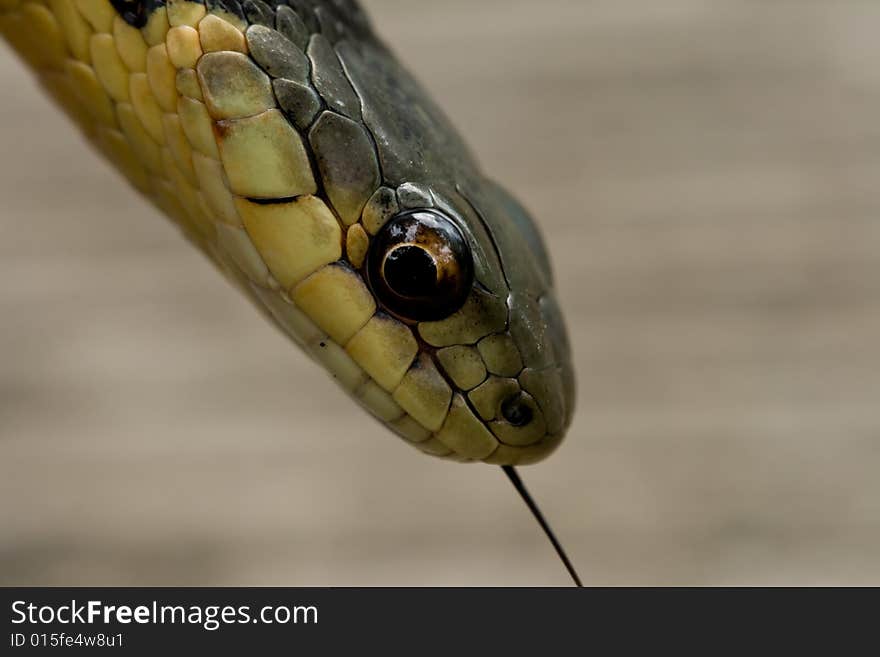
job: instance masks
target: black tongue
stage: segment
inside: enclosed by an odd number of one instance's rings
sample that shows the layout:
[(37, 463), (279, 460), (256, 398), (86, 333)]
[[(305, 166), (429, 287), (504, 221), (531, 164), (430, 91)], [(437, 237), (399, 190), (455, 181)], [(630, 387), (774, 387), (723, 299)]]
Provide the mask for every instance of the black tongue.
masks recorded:
[(534, 516), (550, 541), (560, 559), (577, 587), (583, 587), (581, 580), (564, 549), (536, 504), (513, 466), (502, 466), (503, 470)]

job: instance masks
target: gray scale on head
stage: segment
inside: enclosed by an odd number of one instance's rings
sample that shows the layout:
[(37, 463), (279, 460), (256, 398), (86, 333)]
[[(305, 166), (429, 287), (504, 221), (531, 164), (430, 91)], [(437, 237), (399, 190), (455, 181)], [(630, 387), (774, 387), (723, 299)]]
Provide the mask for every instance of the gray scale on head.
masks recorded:
[(473, 345), (486, 336), (505, 331), (508, 323), (508, 308), (504, 300), (475, 286), (461, 310), (442, 320), (430, 322), (421, 322), (418, 327), (421, 338), (431, 346), (441, 348), (460, 344)]
[(341, 40), (345, 35), (345, 29), (344, 25), (335, 12), (328, 6), (319, 6), (315, 8), (315, 15), (320, 27), (321, 34), (334, 44)]
[(314, 14), (314, 7), (312, 3), (307, 0), (288, 0), (288, 4), (300, 17), (306, 26), (311, 35), (320, 31), (320, 25)]
[(267, 27), (273, 27), (275, 22), (275, 10), (261, 0), (245, 0), (242, 4), (242, 8), (249, 23), (253, 25), (261, 25)]
[(285, 79), (277, 79), (272, 82), (274, 92), (279, 105), (300, 131), (305, 131), (311, 126), (322, 108), (322, 101), (315, 90), (306, 84)]
[(433, 196), (430, 189), (426, 186), (414, 183), (404, 183), (398, 187), (397, 194), (400, 207), (408, 209), (423, 208), (433, 207)]
[(376, 190), (368, 202), (364, 210), (363, 217), (364, 228), (371, 234), (375, 235), (389, 219), (398, 213), (400, 209), (395, 190), (383, 186)]
[(304, 52), (309, 42), (310, 33), (306, 25), (301, 18), (294, 10), (287, 6), (279, 6), (277, 11), (275, 25), (277, 30)]
[(346, 225), (354, 224), (360, 219), (363, 208), (380, 184), (381, 178), (373, 141), (361, 124), (326, 110), (318, 119), (309, 133), (309, 140), (329, 199), (337, 213)]
[(268, 75), (274, 78), (282, 78), (303, 83), (308, 81), (311, 67), (309, 60), (300, 48), (276, 29), (262, 25), (251, 25), (246, 32), (247, 43), (251, 56)]
[(536, 369), (542, 369), (553, 366), (555, 362), (555, 355), (553, 345), (549, 343), (546, 333), (546, 323), (537, 300), (518, 290), (511, 292), (509, 299), (509, 306), (511, 310), (510, 333), (518, 344), (529, 345), (520, 349), (524, 366)]
[[(500, 298), (507, 298), (509, 292), (500, 259), (493, 246), (493, 242), (483, 222), (467, 201), (455, 189), (442, 194), (435, 190), (431, 190), (435, 205), (451, 216), (462, 216), (462, 229), (469, 235), (474, 259), (476, 278), (490, 292)], [(456, 199), (457, 203), (453, 204), (452, 199)]]
[(335, 50), (329, 40), (321, 34), (316, 34), (311, 37), (308, 47), (307, 53), (312, 65), (312, 81), (315, 88), (330, 108), (350, 118), (358, 121), (362, 120), (361, 102), (344, 70)]

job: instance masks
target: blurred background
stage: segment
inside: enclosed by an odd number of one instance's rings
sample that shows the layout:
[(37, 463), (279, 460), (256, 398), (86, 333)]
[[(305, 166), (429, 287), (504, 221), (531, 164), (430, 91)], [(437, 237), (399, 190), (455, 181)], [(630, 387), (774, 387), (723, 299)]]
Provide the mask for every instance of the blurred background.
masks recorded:
[[(568, 439), (555, 457), (522, 473), (589, 585), (880, 584), (880, 40), (880, 3), (842, 1), (601, 0), (365, 0), (376, 26), (460, 126), (488, 171), (514, 191), (539, 217), (551, 248), (578, 361), (579, 411)], [(499, 469), (439, 462), (416, 453), (370, 420), (222, 280), (196, 251), (89, 151), (4, 45), (0, 50), (0, 443), (0, 585), (566, 585), (566, 573)]]

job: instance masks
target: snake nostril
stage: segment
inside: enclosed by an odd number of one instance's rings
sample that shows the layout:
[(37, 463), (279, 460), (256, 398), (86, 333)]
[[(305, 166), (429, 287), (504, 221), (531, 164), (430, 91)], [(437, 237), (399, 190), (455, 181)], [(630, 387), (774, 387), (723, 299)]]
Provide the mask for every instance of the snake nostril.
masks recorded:
[(533, 418), (533, 412), (522, 396), (518, 394), (509, 398), (502, 403), (501, 410), (503, 416), (507, 422), (513, 426), (520, 427), (527, 425)]

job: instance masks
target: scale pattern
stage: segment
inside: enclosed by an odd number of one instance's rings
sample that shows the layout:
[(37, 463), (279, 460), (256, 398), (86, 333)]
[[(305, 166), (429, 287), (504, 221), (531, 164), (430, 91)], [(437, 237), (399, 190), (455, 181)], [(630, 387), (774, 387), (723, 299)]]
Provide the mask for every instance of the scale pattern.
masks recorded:
[[(91, 142), (290, 337), (329, 372), (362, 405), (404, 439), (426, 453), (459, 461), (520, 464), (541, 460), (558, 444), (571, 417), (573, 385), (566, 341), (551, 290), (552, 283), (543, 247), (510, 219), (509, 198), (484, 180), (454, 130), (373, 34), (362, 11), (352, 2), (229, 0), (153, 0), (142, 6), (107, 0), (0, 0), (0, 30)], [(459, 220), (471, 239), (478, 283), (462, 309), (444, 321), (408, 325), (381, 311), (361, 273), (372, 237), (401, 209), (438, 207)], [(516, 396), (528, 406), (530, 422), (515, 427), (502, 417), (502, 404)]]

